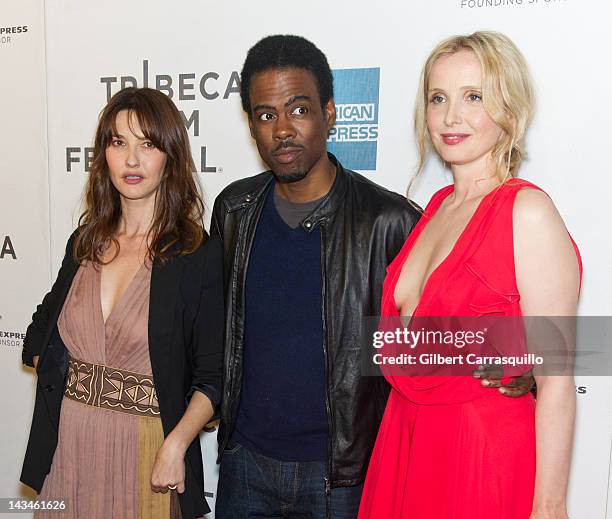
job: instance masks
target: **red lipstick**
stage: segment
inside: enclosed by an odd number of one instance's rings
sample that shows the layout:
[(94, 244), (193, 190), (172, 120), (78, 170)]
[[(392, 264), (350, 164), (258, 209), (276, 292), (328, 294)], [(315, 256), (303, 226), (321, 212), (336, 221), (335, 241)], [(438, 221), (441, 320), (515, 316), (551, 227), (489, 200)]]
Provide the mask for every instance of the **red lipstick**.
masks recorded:
[(469, 137), (469, 134), (457, 133), (446, 133), (441, 135), (442, 139), (445, 144), (450, 145), (454, 145), (459, 144)]

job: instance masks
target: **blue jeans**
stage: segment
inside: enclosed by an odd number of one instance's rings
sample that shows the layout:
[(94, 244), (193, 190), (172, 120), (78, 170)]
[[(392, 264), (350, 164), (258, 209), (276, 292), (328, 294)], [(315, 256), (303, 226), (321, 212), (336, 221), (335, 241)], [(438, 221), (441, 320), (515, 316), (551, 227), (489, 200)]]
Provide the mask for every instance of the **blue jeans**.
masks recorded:
[(363, 485), (331, 489), (329, 515), (327, 515), (327, 498), (325, 490), (325, 464), (321, 462), (288, 462), (278, 461), (251, 451), (239, 444), (231, 442), (223, 455), (220, 467), (215, 514), (215, 519), (279, 519), (283, 518), (300, 519), (356, 519)]

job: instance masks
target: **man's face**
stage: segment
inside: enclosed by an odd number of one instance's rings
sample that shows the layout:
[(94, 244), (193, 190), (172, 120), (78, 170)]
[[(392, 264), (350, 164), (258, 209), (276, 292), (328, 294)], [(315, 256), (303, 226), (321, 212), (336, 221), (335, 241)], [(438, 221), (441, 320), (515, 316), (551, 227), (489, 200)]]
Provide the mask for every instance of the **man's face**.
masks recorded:
[(335, 106), (332, 99), (322, 108), (315, 78), (310, 71), (296, 68), (271, 69), (255, 74), (251, 80), (250, 93), (251, 113), (249, 117), (249, 124), (251, 135), (255, 139), (260, 155), (273, 172), (279, 182), (294, 182), (302, 180), (309, 172), (326, 155), (326, 142), (329, 131), (335, 123)]

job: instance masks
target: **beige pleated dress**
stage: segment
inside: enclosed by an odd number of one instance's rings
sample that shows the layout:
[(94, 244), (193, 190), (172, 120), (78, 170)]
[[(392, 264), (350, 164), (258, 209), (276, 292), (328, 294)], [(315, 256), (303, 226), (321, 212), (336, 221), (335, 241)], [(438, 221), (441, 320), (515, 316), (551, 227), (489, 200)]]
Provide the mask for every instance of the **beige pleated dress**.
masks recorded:
[[(64, 396), (61, 409), (58, 443), (50, 472), (45, 481), (39, 499), (67, 499), (66, 513), (40, 512), (34, 516), (39, 519), (73, 518), (78, 519), (178, 519), (180, 515), (176, 492), (154, 493), (150, 486), (150, 476), (156, 454), (164, 439), (153, 386), (148, 343), (148, 319), (151, 270), (148, 263), (141, 267), (105, 322), (102, 313), (100, 295), (100, 270), (88, 262), (78, 270), (58, 321), (59, 332), (72, 360), (68, 383), (73, 398)], [(108, 368), (120, 368), (120, 376), (107, 376), (114, 371)], [(134, 413), (134, 409), (147, 410), (149, 416)], [(128, 376), (125, 372), (134, 372), (138, 377)], [(86, 369), (91, 364), (97, 365), (92, 369)], [(102, 376), (108, 378), (101, 384)]]

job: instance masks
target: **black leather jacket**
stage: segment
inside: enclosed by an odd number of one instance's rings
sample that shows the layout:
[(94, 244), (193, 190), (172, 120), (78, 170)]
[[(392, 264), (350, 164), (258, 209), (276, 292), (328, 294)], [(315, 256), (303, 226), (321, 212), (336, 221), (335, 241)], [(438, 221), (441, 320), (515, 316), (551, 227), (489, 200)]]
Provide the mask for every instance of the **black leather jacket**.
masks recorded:
[[(326, 368), (326, 405), (330, 432), (327, 461), (327, 487), (355, 486), (363, 481), (390, 388), (382, 377), (362, 377), (359, 340), (363, 317), (380, 315), (381, 292), (387, 266), (398, 253), (408, 234), (420, 217), (420, 211), (408, 203), (406, 198), (382, 188), (359, 174), (344, 169), (330, 153), (330, 158), (337, 166), (336, 178), (328, 196), (301, 224), (307, 233), (321, 226), (321, 255), (323, 277), (324, 349)], [(235, 427), (242, 383), (246, 275), (250, 252), (266, 194), (274, 185), (274, 177), (269, 171), (237, 181), (225, 188), (215, 201), (210, 234), (220, 236), (223, 243), (226, 304), (226, 334), (220, 428), (218, 437), (220, 458)]]

